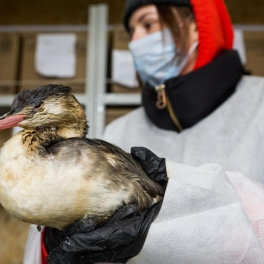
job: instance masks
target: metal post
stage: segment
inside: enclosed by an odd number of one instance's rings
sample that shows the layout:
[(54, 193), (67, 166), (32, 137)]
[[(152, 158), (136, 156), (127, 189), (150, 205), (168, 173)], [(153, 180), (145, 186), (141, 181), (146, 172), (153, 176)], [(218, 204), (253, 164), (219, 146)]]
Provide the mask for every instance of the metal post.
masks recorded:
[(106, 82), (107, 49), (107, 40), (108, 8), (107, 4), (100, 4), (98, 5), (91, 5), (89, 8), (89, 28), (87, 54), (87, 63), (86, 86), (86, 95), (87, 97), (86, 112), (90, 127), (89, 132), (89, 138), (95, 138), (93, 137), (99, 138), (102, 136), (105, 120), (105, 106), (104, 101)]

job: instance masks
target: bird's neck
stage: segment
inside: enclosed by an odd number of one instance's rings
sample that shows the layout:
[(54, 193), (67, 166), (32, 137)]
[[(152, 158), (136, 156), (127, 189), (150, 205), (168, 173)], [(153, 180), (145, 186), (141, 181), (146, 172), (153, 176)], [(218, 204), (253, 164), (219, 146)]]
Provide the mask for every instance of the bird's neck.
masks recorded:
[(80, 127), (74, 125), (70, 125), (66, 127), (56, 128), (56, 132), (59, 137), (66, 138), (81, 137), (85, 137), (85, 135), (87, 131), (86, 129), (80, 129)]
[[(25, 164), (29, 160), (33, 160), (37, 157), (44, 157), (48, 152), (48, 148), (54, 144), (64, 139), (58, 136), (56, 132), (51, 130), (52, 129), (47, 129), (43, 128), (43, 129), (34, 130), (26, 129), (19, 132), (9, 140), (5, 143), (0, 152), (0, 168), (12, 161), (17, 165), (12, 167), (20, 167), (16, 163), (17, 162), (20, 164)], [(1, 178), (1, 172), (0, 175)]]
[(56, 131), (57, 135), (63, 138), (84, 137), (86, 136), (88, 130), (88, 126), (85, 114), (82, 108), (80, 110), (77, 106), (75, 111), (76, 117), (64, 122), (63, 125), (64, 126), (56, 126)]
[(66, 127), (57, 128), (55, 127), (42, 127), (32, 130), (34, 129), (25, 129), (19, 133), (22, 139), (22, 143), (26, 152), (31, 154), (36, 153), (37, 155), (41, 154), (45, 154), (47, 149), (54, 144), (68, 138), (72, 138), (76, 137), (83, 138), (85, 135), (86, 130), (79, 127), (75, 127), (73, 123), (73, 125)]
[(17, 136), (22, 139), (21, 140), (25, 153), (25, 155), (31, 155), (29, 156), (36, 155), (44, 155), (47, 153), (47, 149), (54, 144), (64, 139), (59, 135), (58, 135), (56, 130), (53, 128), (38, 128), (37, 130), (33, 130), (27, 129), (24, 130), (19, 132), (16, 136)]

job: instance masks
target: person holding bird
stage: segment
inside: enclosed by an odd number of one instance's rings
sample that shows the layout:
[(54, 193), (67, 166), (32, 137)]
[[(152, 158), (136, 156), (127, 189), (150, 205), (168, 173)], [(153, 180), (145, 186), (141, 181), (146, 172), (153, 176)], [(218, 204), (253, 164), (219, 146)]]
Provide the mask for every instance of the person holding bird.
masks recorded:
[(165, 264), (178, 263), (183, 264), (264, 263), (264, 145), (264, 102), (263, 98), (264, 86), (264, 77), (245, 76), (245, 71), (238, 54), (233, 48), (234, 36), (232, 24), (223, 0), (126, 0), (123, 24), (131, 38), (129, 45), (142, 86), (142, 106), (128, 114), (116, 120), (106, 127), (104, 139), (131, 153), (149, 178), (160, 185), (165, 192), (163, 201), (155, 204), (142, 211), (138, 211), (131, 205), (126, 205), (115, 212), (112, 217), (99, 226), (90, 220), (81, 220), (62, 231), (47, 227), (44, 233), (38, 233), (34, 226), (30, 231), (24, 260), (24, 264), (65, 263), (92, 263)]

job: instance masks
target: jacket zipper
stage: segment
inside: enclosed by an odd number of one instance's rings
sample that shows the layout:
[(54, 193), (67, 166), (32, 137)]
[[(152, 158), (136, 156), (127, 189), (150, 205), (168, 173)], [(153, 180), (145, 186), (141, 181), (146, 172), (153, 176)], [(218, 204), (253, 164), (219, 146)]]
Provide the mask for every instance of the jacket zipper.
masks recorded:
[(169, 114), (173, 122), (180, 132), (184, 130), (183, 129), (179, 121), (172, 108), (172, 106), (168, 97), (166, 94), (166, 92), (165, 88), (166, 88), (165, 84), (161, 84), (161, 85), (155, 87), (155, 89), (157, 93), (157, 98), (156, 107), (159, 109), (163, 109), (167, 107)]

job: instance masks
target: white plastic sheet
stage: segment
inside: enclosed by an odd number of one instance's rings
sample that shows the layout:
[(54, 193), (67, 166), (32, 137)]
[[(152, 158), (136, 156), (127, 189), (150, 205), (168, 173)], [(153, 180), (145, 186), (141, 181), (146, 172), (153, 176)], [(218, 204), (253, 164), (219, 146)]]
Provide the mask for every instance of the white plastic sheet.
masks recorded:
[(76, 57), (75, 52), (76, 38), (76, 34), (37, 34), (37, 40), (35, 58), (35, 63), (36, 71), (41, 75), (47, 77), (70, 78), (74, 78), (76, 71)]
[(134, 68), (133, 58), (129, 50), (113, 50), (112, 55), (112, 80), (117, 83), (125, 86), (129, 88), (134, 88), (139, 86), (138, 79), (137, 81), (135, 66)]
[(234, 31), (234, 39), (233, 48), (238, 51), (240, 58), (243, 64), (245, 65), (247, 60), (246, 55), (246, 51), (244, 39), (244, 35), (242, 30), (236, 29)]
[(127, 263), (132, 264), (155, 264), (159, 263), (168, 264), (176, 263), (183, 264), (236, 264), (240, 263), (255, 264), (259, 264), (264, 263), (264, 246), (263, 242), (264, 212), (264, 189), (263, 185), (256, 184), (240, 174), (232, 173), (225, 174), (220, 165), (207, 164), (197, 168), (180, 165), (175, 163), (167, 162), (167, 170), (170, 178), (162, 208), (158, 217), (152, 225), (143, 249), (139, 255)]

